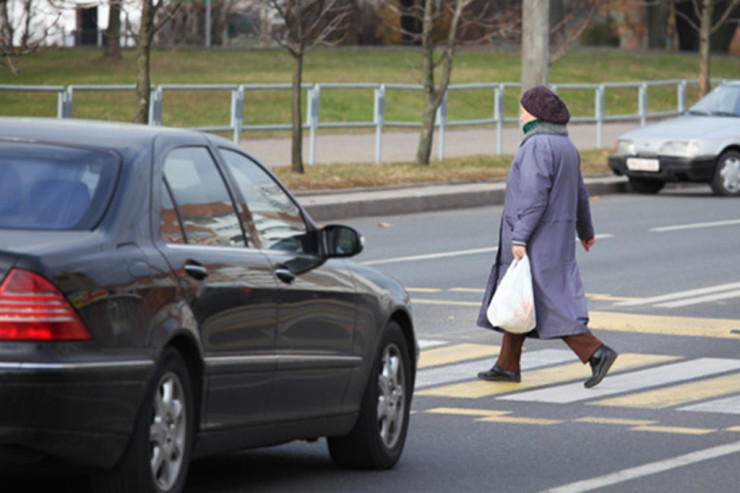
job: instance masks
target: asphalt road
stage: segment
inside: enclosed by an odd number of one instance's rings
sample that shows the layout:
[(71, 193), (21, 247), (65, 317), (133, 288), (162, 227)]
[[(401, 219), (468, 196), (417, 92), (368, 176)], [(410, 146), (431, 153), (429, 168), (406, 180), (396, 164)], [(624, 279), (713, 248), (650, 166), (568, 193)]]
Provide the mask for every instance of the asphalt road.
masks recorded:
[[(475, 373), (492, 365), (501, 336), (474, 326), (479, 303), (495, 250), (501, 206), (441, 212), (345, 220), (361, 230), (367, 239), (367, 250), (355, 260), (381, 268), (404, 282), (413, 298), (418, 337), (423, 348), (407, 446), (400, 462), (391, 472), (341, 471), (332, 466), (324, 443), (294, 443), (203, 460), (192, 465), (187, 493), (260, 491), (301, 493), (325, 491), (524, 492), (559, 491), (659, 492), (737, 491), (740, 442), (740, 275), (737, 268), (740, 222), (736, 200), (713, 197), (707, 187), (692, 187), (655, 196), (615, 195), (591, 198), (598, 242), (589, 254), (579, 250), (578, 257), (595, 333), (621, 354), (609, 376), (596, 389), (584, 390), (581, 382), (590, 375), (560, 341), (532, 341), (525, 346), (521, 385), (478, 382)], [(22, 489), (15, 490), (6, 481), (1, 491), (48, 491), (36, 479), (22, 478)], [(85, 491), (82, 479), (66, 476), (62, 480), (76, 491)]]
[(323, 443), (298, 443), (214, 459), (194, 465), (187, 492), (235, 491), (420, 491), (431, 492), (468, 491), (534, 492), (565, 487), (558, 491), (663, 492), (736, 491), (738, 476), (736, 466), (740, 452), (740, 282), (737, 269), (737, 246), (740, 242), (740, 219), (735, 201), (713, 197), (707, 187), (693, 187), (656, 196), (616, 195), (593, 198), (592, 206), (599, 239), (591, 253), (579, 252), (578, 257), (596, 333), (621, 353), (612, 374), (594, 389), (585, 392), (581, 383), (589, 374), (560, 341), (533, 341), (525, 346), (523, 382), (519, 388), (476, 381), (474, 373), (491, 365), (501, 337), (476, 327), (474, 321), (495, 248), (501, 207), (346, 220), (365, 234), (368, 248), (356, 261), (374, 265), (404, 281), (412, 295), (419, 339), (424, 347), (407, 448), (396, 470), (379, 473), (335, 470), (330, 462)]

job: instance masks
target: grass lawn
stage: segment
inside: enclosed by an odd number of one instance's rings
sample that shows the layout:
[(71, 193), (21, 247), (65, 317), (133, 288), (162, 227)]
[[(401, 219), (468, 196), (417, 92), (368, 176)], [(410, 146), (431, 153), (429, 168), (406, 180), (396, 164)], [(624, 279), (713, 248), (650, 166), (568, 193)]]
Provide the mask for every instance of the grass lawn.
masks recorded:
[[(283, 50), (170, 49), (152, 51), (152, 84), (289, 84), (291, 79), (294, 60)], [(276, 170), (292, 189), (329, 188), (346, 188), (387, 184), (461, 180), (465, 181), (504, 178), (512, 156), (472, 156), (435, 162), (430, 167), (417, 167), (409, 163), (380, 165), (335, 165), (310, 167), (304, 176), (295, 176), (286, 169)], [(605, 49), (584, 49), (571, 52), (550, 67), (551, 84), (626, 82), (698, 78), (699, 55)], [(0, 66), (0, 85), (134, 85), (136, 77), (135, 53), (125, 49), (121, 61), (104, 61), (98, 49), (47, 49), (16, 60), (20, 75), (15, 79), (6, 67)], [(421, 51), (411, 48), (365, 49), (342, 48), (317, 50), (307, 53), (304, 65), (304, 83), (358, 83), (419, 84)], [(165, 91), (163, 102), (163, 125), (183, 127), (228, 126), (230, 119), (230, 90)], [(520, 78), (520, 51), (479, 48), (462, 48), (455, 57), (452, 84), (518, 82)], [(133, 118), (135, 99), (133, 90), (105, 92), (74, 91), (74, 118), (129, 121)], [(373, 121), (373, 89), (326, 89), (321, 90), (321, 122)], [(245, 125), (290, 123), (290, 90), (263, 89), (246, 92), (243, 117)], [(0, 91), (0, 115), (57, 116), (57, 94), (51, 93)], [(448, 119), (454, 121), (492, 118), (494, 104), (492, 88), (450, 92)], [(386, 121), (416, 122), (420, 120), (423, 96), (420, 91), (388, 90), (386, 102)], [(636, 88), (607, 90), (605, 111), (607, 115), (636, 114), (638, 101)], [(561, 93), (574, 116), (592, 116), (594, 112), (594, 90), (562, 89)], [(649, 88), (648, 105), (651, 112), (673, 110), (677, 107), (675, 86)], [(740, 57), (713, 57), (712, 74), (716, 79), (737, 77), (740, 72)], [(608, 173), (605, 151), (583, 152), (584, 175)], [(506, 117), (516, 118), (518, 109), (518, 89), (507, 89), (504, 107)], [(696, 100), (697, 86), (691, 85), (688, 94), (689, 105)], [(250, 132), (248, 136), (256, 138), (276, 132)], [(321, 130), (327, 132), (348, 130)]]
[[(294, 61), (285, 50), (194, 50), (173, 49), (152, 51), (152, 84), (257, 84), (290, 83)], [(551, 66), (550, 80), (552, 84), (623, 82), (698, 78), (698, 55), (604, 49), (574, 50)], [(7, 68), (0, 67), (0, 84), (39, 85), (95, 85), (134, 84), (136, 79), (135, 52), (125, 49), (123, 59), (116, 62), (103, 60), (99, 49), (48, 49), (16, 60), (21, 75), (14, 79)], [(310, 51), (305, 58), (304, 83), (370, 83), (419, 84), (421, 51), (410, 48), (367, 49), (343, 48)], [(230, 92), (225, 90), (165, 92), (162, 124), (183, 127), (228, 126), (230, 115)], [(455, 58), (452, 84), (516, 82), (520, 80), (520, 55), (518, 51), (476, 48), (460, 50)], [(373, 121), (373, 91), (369, 89), (322, 89), (321, 122)], [(128, 121), (133, 118), (135, 100), (133, 91), (75, 92), (74, 117)], [(290, 123), (290, 90), (264, 90), (247, 91), (243, 117), (246, 125)], [(493, 89), (453, 91), (449, 98), (449, 119), (458, 121), (493, 117)], [(25, 93), (0, 91), (3, 115), (56, 115), (56, 94)], [(416, 122), (420, 120), (423, 96), (420, 91), (388, 90), (386, 106), (386, 121)], [(606, 115), (637, 113), (637, 88), (607, 90)], [(573, 116), (593, 116), (595, 103), (593, 90), (562, 90)], [(675, 86), (650, 88), (648, 96), (649, 110), (676, 110)], [(740, 73), (740, 60), (736, 57), (714, 57), (712, 65), (714, 78), (731, 78)], [(508, 89), (504, 106), (506, 117), (516, 117), (518, 90)], [(690, 86), (689, 102), (696, 100), (696, 86)]]

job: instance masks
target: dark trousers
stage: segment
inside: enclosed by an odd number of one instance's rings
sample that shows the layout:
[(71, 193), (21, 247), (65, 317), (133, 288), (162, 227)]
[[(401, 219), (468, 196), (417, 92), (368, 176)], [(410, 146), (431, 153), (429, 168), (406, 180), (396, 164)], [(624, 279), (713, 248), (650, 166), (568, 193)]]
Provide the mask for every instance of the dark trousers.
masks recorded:
[[(511, 371), (519, 371), (521, 355), (523, 346), (526, 336), (522, 334), (513, 334), (508, 332), (504, 332), (501, 348), (498, 358), (497, 363), (500, 368)], [(598, 348), (604, 344), (590, 331), (579, 335), (565, 336), (561, 338), (577, 356), (584, 365)]]

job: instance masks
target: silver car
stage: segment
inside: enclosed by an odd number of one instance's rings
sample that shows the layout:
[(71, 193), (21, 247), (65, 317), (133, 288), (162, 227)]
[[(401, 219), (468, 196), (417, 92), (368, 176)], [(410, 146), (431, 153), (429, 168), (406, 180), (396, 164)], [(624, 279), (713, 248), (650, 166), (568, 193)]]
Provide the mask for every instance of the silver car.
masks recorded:
[(707, 182), (718, 196), (740, 196), (740, 81), (730, 81), (722, 84), (709, 93), (691, 108), (686, 115), (668, 120), (625, 133), (619, 138), (616, 153), (607, 161), (614, 174), (627, 176), (632, 187), (637, 193), (658, 193), (667, 182)]

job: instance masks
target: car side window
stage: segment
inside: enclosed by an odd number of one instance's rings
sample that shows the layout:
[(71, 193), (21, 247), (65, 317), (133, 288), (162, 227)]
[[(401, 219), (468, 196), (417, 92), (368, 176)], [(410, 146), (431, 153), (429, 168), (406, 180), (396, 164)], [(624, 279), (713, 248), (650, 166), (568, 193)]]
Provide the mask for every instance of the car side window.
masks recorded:
[(300, 252), (309, 252), (313, 250), (308, 229), (300, 209), (271, 176), (245, 155), (222, 147), (220, 150), (229, 170), (246, 201), (262, 248)]
[(167, 185), (164, 182), (162, 183), (160, 217), (160, 233), (161, 237), (165, 242), (181, 244), (185, 243), (185, 239), (180, 220)]
[[(200, 244), (226, 246), (245, 246), (244, 236), (239, 219), (232, 200), (221, 175), (209, 151), (203, 147), (185, 147), (173, 150), (167, 155), (164, 166), (165, 188), (171, 190), (174, 209), (178, 212), (185, 234), (185, 242), (192, 244)], [(164, 215), (167, 205), (167, 194), (163, 194), (163, 220), (168, 219)], [(166, 231), (162, 229), (162, 234), (166, 235), (173, 229), (168, 226)]]

